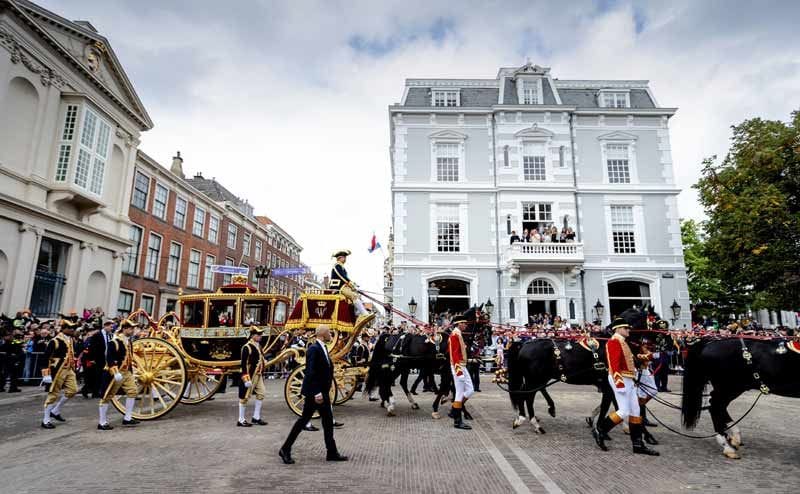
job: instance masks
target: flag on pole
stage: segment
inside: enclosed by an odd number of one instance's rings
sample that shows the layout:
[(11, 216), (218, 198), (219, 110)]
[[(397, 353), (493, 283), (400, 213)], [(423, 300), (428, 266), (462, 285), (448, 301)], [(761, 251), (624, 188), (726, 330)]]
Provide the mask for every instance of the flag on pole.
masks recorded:
[(378, 249), (382, 248), (380, 244), (377, 240), (375, 233), (373, 233), (370, 244), (370, 247), (368, 248), (368, 252), (371, 253)]

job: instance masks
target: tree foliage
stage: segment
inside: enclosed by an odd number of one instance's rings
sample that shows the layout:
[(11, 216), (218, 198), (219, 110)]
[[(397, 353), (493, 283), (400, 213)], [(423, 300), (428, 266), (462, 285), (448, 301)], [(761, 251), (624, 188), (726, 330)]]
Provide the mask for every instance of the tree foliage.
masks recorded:
[(753, 308), (796, 309), (800, 303), (800, 143), (800, 111), (793, 113), (790, 123), (753, 118), (733, 127), (732, 145), (725, 159), (720, 162), (714, 157), (704, 160), (701, 180), (695, 185), (708, 218), (704, 225), (707, 236), (700, 251), (707, 257), (701, 264), (704, 273), (720, 281), (720, 287), (729, 294), (734, 306), (745, 303)]

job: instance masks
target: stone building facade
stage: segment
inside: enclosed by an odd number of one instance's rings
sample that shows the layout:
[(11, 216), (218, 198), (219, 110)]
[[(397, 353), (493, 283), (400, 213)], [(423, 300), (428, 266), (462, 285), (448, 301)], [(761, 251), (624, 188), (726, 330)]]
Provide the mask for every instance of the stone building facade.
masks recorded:
[[(680, 326), (689, 323), (689, 296), (681, 246), (677, 199), (669, 137), (669, 119), (677, 109), (659, 106), (646, 80), (561, 80), (553, 78), (549, 69), (530, 64), (521, 67), (501, 69), (493, 79), (407, 79), (401, 102), (389, 107), (390, 116), (394, 250), (390, 279), (392, 303), (403, 311), (412, 297), (419, 303), (419, 314), (461, 311), (472, 305), (493, 301), (495, 321), (523, 325), (539, 314), (557, 315), (575, 323), (598, 318), (605, 322), (629, 306), (648, 304)], [(546, 240), (510, 244), (512, 233), (522, 236), (523, 231), (547, 233)], [(562, 231), (575, 233), (569, 241), (559, 242)], [(672, 305), (680, 306), (681, 314), (674, 319)], [(558, 232), (554, 243), (548, 233), (555, 227)]]

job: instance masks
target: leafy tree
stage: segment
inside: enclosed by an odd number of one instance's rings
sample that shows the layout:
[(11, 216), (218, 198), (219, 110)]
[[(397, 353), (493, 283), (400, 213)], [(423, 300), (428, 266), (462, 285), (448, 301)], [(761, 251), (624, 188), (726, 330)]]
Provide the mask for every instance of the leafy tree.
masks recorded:
[(800, 192), (800, 111), (793, 113), (790, 123), (753, 118), (733, 127), (731, 150), (720, 164), (715, 157), (704, 160), (701, 180), (695, 185), (708, 218), (704, 225), (707, 235), (702, 251), (707, 258), (707, 270), (721, 281), (721, 288), (729, 293), (735, 306), (744, 301), (752, 304), (752, 308), (796, 309), (800, 304)]

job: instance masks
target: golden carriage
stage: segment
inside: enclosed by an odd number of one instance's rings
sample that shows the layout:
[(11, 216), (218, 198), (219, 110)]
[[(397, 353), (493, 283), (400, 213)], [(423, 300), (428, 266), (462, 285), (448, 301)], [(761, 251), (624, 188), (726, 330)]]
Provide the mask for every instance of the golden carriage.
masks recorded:
[[(359, 378), (366, 374), (366, 368), (349, 366), (345, 359), (360, 331), (374, 316), (354, 320), (351, 307), (342, 295), (304, 292), (287, 319), (290, 299), (281, 295), (260, 293), (243, 278), (235, 276), (232, 284), (221, 287), (214, 293), (180, 295), (176, 311), (164, 315), (159, 321), (155, 321), (143, 310), (137, 310), (128, 317), (148, 323), (148, 335), (134, 339), (132, 365), (138, 391), (133, 416), (140, 420), (156, 419), (167, 414), (180, 403), (194, 405), (206, 401), (218, 391), (226, 374), (240, 371), (240, 351), (249, 336), (249, 325), (254, 324), (265, 329), (261, 350), (267, 358), (265, 370), (293, 358), (296, 365), (285, 382), (285, 399), (290, 408), (299, 415), (302, 411), (303, 399), (300, 390), (305, 369), (305, 348), (288, 346), (294, 332), (311, 330), (324, 323), (331, 327), (333, 338), (328, 347), (335, 365), (336, 385), (332, 391), (332, 403), (341, 404), (353, 396)], [(114, 407), (124, 412), (124, 401), (118, 396), (113, 399)]]

